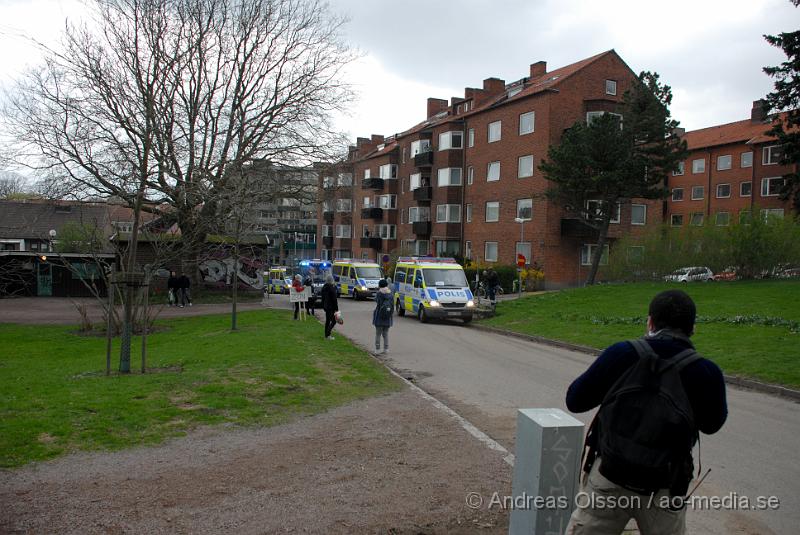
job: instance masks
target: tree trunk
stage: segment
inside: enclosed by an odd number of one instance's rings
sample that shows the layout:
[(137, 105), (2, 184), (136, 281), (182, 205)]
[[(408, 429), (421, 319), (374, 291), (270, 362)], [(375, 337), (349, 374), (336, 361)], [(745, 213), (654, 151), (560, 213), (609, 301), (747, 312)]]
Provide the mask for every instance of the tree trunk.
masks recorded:
[(238, 286), (238, 275), (239, 253), (239, 246), (237, 242), (235, 247), (234, 266), (232, 277), (232, 283), (233, 287), (232, 292), (232, 317), (231, 315), (232, 324), (231, 331), (237, 331), (237, 308)]
[(605, 215), (604, 219), (598, 232), (599, 233), (597, 242), (597, 246), (592, 257), (591, 269), (587, 278), (586, 285), (593, 285), (595, 282), (596, 276), (599, 269), (599, 265), (603, 254), (610, 222), (611, 215), (610, 213)]

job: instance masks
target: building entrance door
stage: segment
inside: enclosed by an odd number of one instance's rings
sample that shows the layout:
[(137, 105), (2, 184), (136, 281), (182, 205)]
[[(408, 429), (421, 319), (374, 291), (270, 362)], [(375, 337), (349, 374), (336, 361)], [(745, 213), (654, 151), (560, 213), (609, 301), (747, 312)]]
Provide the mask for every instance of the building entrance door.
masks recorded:
[(37, 263), (37, 296), (52, 296), (52, 266), (48, 263)]

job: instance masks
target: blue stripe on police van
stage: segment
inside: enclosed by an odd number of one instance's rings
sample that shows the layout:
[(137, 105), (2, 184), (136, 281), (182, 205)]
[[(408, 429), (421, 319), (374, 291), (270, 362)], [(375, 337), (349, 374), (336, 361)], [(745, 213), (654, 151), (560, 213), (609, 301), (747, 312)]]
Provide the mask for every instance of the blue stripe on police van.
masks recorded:
[(428, 293), (431, 299), (436, 300), (437, 298), (437, 294), (435, 289), (428, 289)]
[(473, 298), (473, 294), (470, 289), (466, 289), (467, 298), (468, 300), (472, 300)]

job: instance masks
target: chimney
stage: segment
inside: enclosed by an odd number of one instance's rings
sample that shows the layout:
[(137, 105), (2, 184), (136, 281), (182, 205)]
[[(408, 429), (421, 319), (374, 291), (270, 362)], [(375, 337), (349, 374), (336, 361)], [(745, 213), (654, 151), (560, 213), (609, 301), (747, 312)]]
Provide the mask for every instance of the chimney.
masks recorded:
[(372, 144), (377, 145), (384, 143), (384, 136), (382, 135), (372, 134), (371, 139)]
[(446, 110), (448, 106), (448, 101), (443, 99), (433, 98), (427, 98), (427, 113), (426, 118), (429, 118), (441, 112)]
[(760, 99), (753, 102), (751, 113), (751, 123), (761, 123), (766, 122), (767, 118), (767, 103), (764, 99)]
[(547, 63), (544, 61), (539, 61), (530, 65), (530, 77), (531, 79), (539, 77), (545, 75), (547, 71)]
[(504, 80), (492, 77), (493, 78), (488, 78), (483, 81), (483, 90), (490, 96), (498, 95), (505, 91), (505, 82)]

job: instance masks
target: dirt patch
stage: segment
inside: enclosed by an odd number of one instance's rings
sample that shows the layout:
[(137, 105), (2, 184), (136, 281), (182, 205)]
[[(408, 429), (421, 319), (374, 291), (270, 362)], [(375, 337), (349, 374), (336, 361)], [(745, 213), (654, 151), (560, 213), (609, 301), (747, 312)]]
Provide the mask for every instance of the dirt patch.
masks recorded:
[(290, 424), (266, 429), (241, 429), (230, 426), (207, 428), (160, 446), (113, 453), (82, 453), (12, 471), (0, 471), (0, 532), (115, 533), (267, 533), (288, 532), (335, 533), (506, 533), (508, 518), (504, 511), (468, 509), (464, 500), (471, 491), (487, 496), (510, 493), (511, 469), (499, 456), (464, 431), (456, 422), (415, 393), (407, 390), (355, 403)]

